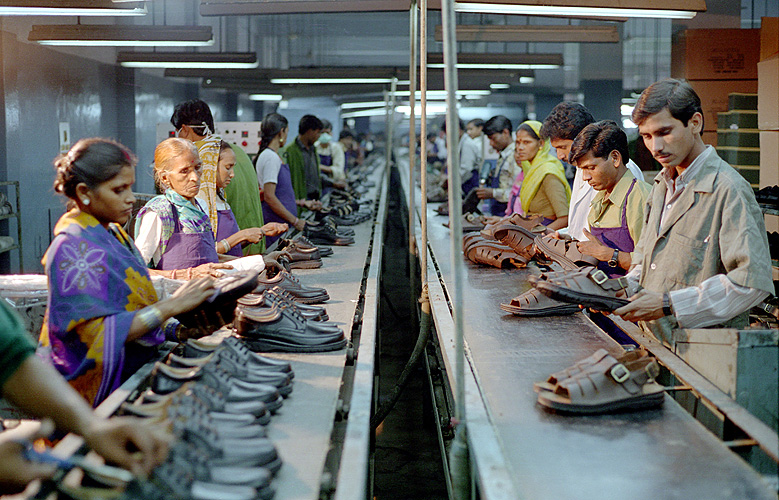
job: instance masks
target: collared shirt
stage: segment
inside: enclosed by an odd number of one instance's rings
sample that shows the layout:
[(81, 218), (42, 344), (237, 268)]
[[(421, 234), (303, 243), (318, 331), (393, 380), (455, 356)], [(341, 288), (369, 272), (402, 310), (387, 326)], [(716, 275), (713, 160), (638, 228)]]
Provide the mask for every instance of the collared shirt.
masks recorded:
[(459, 159), (461, 178), (463, 182), (469, 179), (473, 170), (479, 171), (481, 167), (481, 160), (479, 156), (479, 147), (467, 134), (463, 134), (460, 139), (459, 146), (459, 151), (460, 157)]
[[(588, 216), (590, 209), (591, 203), (595, 196), (596, 192), (588, 183), (583, 180), (581, 169), (577, 168), (572, 189), (568, 215), (568, 227), (560, 231), (568, 234), (573, 238), (580, 241), (586, 241), (587, 239), (584, 234), (584, 229), (589, 227)], [(642, 171), (631, 159), (626, 165), (628, 169), (638, 181), (644, 181), (644, 177)]]
[(307, 148), (298, 137), (295, 140), (302, 154), (304, 165), (304, 175), (306, 183), (306, 192), (310, 194), (311, 193), (319, 192), (321, 188), (319, 177), (320, 174), (318, 165), (316, 148), (312, 146)]
[(667, 188), (664, 205), (662, 209), (661, 228), (665, 227), (667, 221), (667, 217), (673, 207), (678, 200), (687, 185), (701, 169), (706, 160), (714, 149), (710, 144), (683, 172), (674, 179), (672, 178), (670, 169), (663, 168), (659, 175), (666, 184)]
[(604, 228), (617, 228), (622, 226), (622, 214), (624, 209), (629, 232), (633, 242), (637, 244), (644, 225), (644, 207), (652, 187), (646, 182), (636, 180), (634, 186), (632, 182), (636, 179), (628, 169), (617, 183), (611, 192), (601, 191), (596, 192), (587, 219), (590, 227)]
[(521, 170), (514, 159), (515, 143), (511, 142), (508, 146), (499, 153), (496, 170), (499, 172), (498, 187), (493, 189), (493, 198), (499, 202), (508, 202), (510, 193), (515, 179)]

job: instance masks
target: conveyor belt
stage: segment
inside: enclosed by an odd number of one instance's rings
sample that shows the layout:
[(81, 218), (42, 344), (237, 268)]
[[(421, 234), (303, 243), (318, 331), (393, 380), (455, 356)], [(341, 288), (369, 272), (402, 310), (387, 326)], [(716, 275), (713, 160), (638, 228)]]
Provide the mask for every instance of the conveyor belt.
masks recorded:
[[(481, 449), (484, 441), (473, 438), (469, 423), (469, 441), (483, 498), (506, 498), (507, 488), (504, 483), (498, 488), (483, 479), (490, 476), (510, 477), (517, 497), (524, 499), (672, 499), (775, 499), (776, 495), (756, 472), (728, 449), (668, 396), (663, 407), (656, 410), (600, 416), (576, 417), (548, 413), (537, 406), (532, 384), (590, 354), (598, 348), (613, 348), (617, 345), (583, 315), (540, 318), (520, 318), (509, 315), (499, 309), (499, 304), (528, 289), (529, 270), (511, 271), (482, 267), (467, 262), (465, 276), (465, 336), (471, 369), (498, 444), (497, 450), (491, 443), (487, 455)], [(429, 279), (432, 297), (437, 287), (445, 292), (450, 280), (449, 231), (441, 225), (447, 218), (436, 215), (432, 205), (428, 211), (430, 260), (440, 271), (439, 277), (432, 266)], [(453, 330), (440, 327), (452, 321), (446, 300), (434, 300), (432, 306), (441, 346), (451, 345)], [(489, 472), (481, 471), (480, 456), (490, 457)], [(479, 415), (480, 408), (471, 409), (473, 398), (469, 398), (466, 421), (470, 414)]]

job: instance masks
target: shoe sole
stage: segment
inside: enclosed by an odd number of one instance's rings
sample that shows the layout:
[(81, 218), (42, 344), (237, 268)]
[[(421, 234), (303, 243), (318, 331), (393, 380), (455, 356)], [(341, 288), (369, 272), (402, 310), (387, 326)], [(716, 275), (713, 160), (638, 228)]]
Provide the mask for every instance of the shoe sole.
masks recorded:
[(314, 304), (326, 302), (330, 299), (329, 294), (322, 294), (317, 296), (309, 297), (299, 297), (293, 296), (294, 300), (302, 304)]
[(282, 396), (278, 396), (276, 400), (271, 402), (265, 402), (266, 407), (268, 411), (272, 414), (274, 414), (281, 408), (283, 404), (283, 400)]
[(314, 269), (322, 267), (322, 260), (307, 260), (305, 261), (297, 261), (290, 263), (290, 269)]
[(595, 295), (577, 291), (551, 283), (547, 281), (541, 281), (536, 284), (536, 288), (549, 297), (562, 302), (581, 305), (585, 307), (600, 311), (611, 312), (630, 303), (625, 299)]
[(519, 307), (503, 303), (499, 305), (502, 310), (518, 316), (526, 316), (530, 317), (537, 316), (544, 316), (567, 315), (573, 314), (582, 310), (576, 305), (559, 306), (541, 309), (523, 309)]
[(575, 414), (598, 414), (602, 413), (626, 410), (639, 410), (653, 408), (661, 405), (664, 400), (664, 391), (610, 402), (597, 405), (586, 405), (561, 403), (547, 399), (543, 391), (538, 394), (537, 402), (543, 406), (561, 412)]
[(327, 352), (341, 350), (346, 346), (347, 342), (345, 338), (336, 342), (319, 345), (305, 346), (296, 344), (292, 344), (272, 339), (252, 339), (241, 337), (253, 351), (260, 352), (287, 352), (302, 353)]

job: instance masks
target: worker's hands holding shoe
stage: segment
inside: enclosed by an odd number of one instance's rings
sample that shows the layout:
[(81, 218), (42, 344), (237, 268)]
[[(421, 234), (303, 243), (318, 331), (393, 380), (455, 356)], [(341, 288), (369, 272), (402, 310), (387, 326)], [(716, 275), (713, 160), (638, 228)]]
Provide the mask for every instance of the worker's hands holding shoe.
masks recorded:
[(50, 419), (43, 420), (39, 429), (29, 432), (20, 432), (10, 431), (0, 434), (0, 495), (16, 493), (23, 491), (29, 482), (38, 479), (49, 479), (55, 472), (57, 468), (53, 465), (28, 461), (24, 456), (24, 446), (21, 441), (32, 441), (49, 436), (54, 431), (54, 424)]

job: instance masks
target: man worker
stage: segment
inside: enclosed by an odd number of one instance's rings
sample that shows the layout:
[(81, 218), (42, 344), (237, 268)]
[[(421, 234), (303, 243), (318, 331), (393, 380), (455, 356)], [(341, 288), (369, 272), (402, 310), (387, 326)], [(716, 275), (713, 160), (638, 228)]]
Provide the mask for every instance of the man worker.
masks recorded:
[(749, 183), (734, 169), (719, 157), (713, 147), (704, 145), (701, 135), (704, 124), (700, 99), (688, 83), (673, 79), (665, 79), (651, 85), (640, 96), (631, 116), (647, 148), (663, 168), (656, 177), (647, 203), (644, 228), (635, 250), (632, 269), (627, 277), (632, 286), (641, 290), (630, 298), (631, 303), (613, 311), (627, 321), (642, 321), (642, 326), (661, 340), (670, 341), (671, 328), (699, 328), (717, 325), (734, 328), (746, 328), (749, 310), (774, 291), (769, 250), (763, 216)]
[[(480, 152), (478, 146), (469, 136), (465, 134), (465, 124), (462, 119), (458, 119), (459, 155), (459, 164), (461, 179), (462, 193), (466, 194), (479, 185), (479, 175), (481, 167), (481, 161), (479, 155)], [(446, 132), (446, 122), (442, 126), (442, 130)]]
[(323, 122), (314, 115), (305, 115), (299, 120), (298, 136), (282, 150), (281, 154), (289, 168), (296, 200), (320, 200), (322, 193), (322, 183), (320, 177), (320, 164), (315, 145), (320, 136), (323, 129)]
[[(542, 139), (549, 139), (552, 146), (556, 151), (558, 159), (564, 163), (569, 162), (569, 156), (572, 144), (577, 135), (588, 125), (596, 121), (586, 107), (579, 103), (568, 101), (563, 101), (556, 105), (545, 119), (540, 132)], [(576, 169), (569, 207), (569, 211), (567, 229), (560, 230), (578, 241), (588, 241), (584, 232), (589, 226), (587, 219), (590, 210), (590, 206), (596, 194), (595, 190), (582, 178), (582, 169)], [(644, 178), (640, 168), (630, 159), (626, 164), (626, 168), (630, 171), (635, 179), (643, 182)]]
[(489, 119), (485, 124), (483, 129), (489, 140), (490, 144), (499, 154), (497, 164), (487, 180), (488, 187), (479, 187), (476, 192), (479, 199), (493, 199), (489, 210), (492, 215), (504, 216), (513, 182), (521, 170), (514, 158), (515, 141), (512, 132), (512, 125), (509, 119), (501, 114)]
[[(224, 188), (225, 201), (230, 205), (239, 228), (243, 230), (254, 227), (261, 228), (264, 224), (258, 180), (251, 160), (242, 148), (234, 144), (228, 143), (235, 154), (236, 162), (233, 168), (234, 177), (231, 183)], [(201, 149), (213, 149), (213, 141), (208, 140), (219, 136), (213, 136), (214, 126), (214, 120), (209, 105), (200, 99), (182, 102), (175, 107), (171, 122), (176, 129), (179, 137), (187, 139), (195, 143), (200, 153)], [(263, 253), (265, 249), (265, 238), (256, 243), (248, 243), (243, 246), (243, 255), (258, 255)], [(217, 145), (216, 158), (217, 163), (219, 155)], [(205, 161), (203, 157), (208, 155), (203, 154), (200, 158)]]

